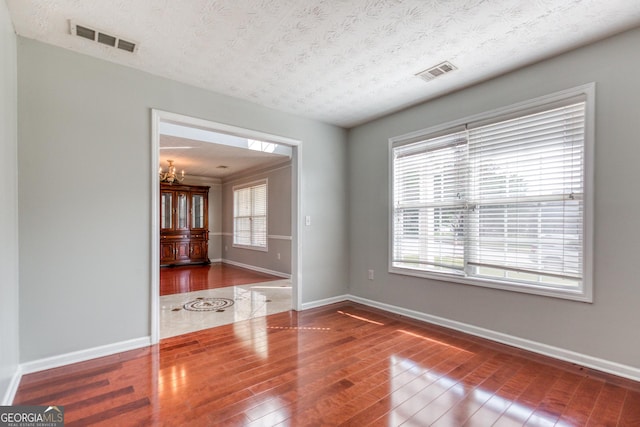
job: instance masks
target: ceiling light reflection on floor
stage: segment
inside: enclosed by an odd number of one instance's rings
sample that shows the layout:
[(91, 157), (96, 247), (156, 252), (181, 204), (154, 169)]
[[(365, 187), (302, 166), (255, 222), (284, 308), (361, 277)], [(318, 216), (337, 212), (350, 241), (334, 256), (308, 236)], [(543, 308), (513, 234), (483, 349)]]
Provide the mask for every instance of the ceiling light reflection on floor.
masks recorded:
[[(182, 365), (179, 366), (173, 365), (170, 370), (164, 369), (159, 372), (158, 380), (158, 390), (160, 395), (166, 392), (171, 391), (173, 395), (180, 393), (188, 383), (188, 376), (184, 366)], [(168, 386), (171, 390), (166, 390)]]
[(250, 322), (234, 323), (233, 326), (234, 334), (239, 341), (244, 346), (252, 349), (256, 355), (263, 359), (267, 359), (269, 355), (269, 339), (266, 330), (266, 317), (252, 318)]

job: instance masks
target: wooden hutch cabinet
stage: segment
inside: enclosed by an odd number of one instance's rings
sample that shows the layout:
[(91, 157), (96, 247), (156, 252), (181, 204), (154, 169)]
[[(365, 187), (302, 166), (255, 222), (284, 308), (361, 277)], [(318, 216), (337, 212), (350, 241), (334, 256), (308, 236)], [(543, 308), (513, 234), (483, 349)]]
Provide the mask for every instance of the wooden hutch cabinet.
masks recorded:
[(208, 186), (196, 186), (160, 183), (160, 266), (199, 263), (210, 263), (208, 256)]

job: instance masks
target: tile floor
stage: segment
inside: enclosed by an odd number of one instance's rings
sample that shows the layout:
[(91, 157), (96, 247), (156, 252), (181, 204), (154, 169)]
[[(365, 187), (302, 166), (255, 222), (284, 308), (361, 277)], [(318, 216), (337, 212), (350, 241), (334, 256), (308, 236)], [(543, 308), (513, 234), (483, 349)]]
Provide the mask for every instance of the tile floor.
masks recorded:
[[(160, 335), (161, 339), (249, 319), (286, 311), (292, 309), (291, 292), (291, 283), (289, 279), (282, 279), (273, 281), (214, 289), (203, 290), (163, 296), (160, 297)], [(204, 310), (202, 311), (192, 311), (184, 308), (186, 304), (193, 310)]]

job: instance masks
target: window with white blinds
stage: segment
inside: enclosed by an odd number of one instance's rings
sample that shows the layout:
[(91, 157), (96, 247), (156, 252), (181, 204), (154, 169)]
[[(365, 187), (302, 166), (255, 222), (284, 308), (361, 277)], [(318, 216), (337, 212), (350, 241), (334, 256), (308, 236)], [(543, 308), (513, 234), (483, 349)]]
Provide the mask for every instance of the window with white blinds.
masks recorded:
[(460, 122), (448, 130), (392, 139), (392, 214), (390, 271), (457, 281), (591, 301), (590, 270), (586, 264), (590, 250), (586, 244), (591, 232), (587, 226), (585, 200), (586, 167), (591, 151), (592, 125), (587, 126), (587, 110), (593, 101), (592, 91), (584, 88), (554, 96), (465, 122)]
[(233, 187), (234, 201), (234, 218), (233, 241), (235, 246), (263, 249), (267, 249), (267, 180), (255, 182), (247, 186), (237, 187)]

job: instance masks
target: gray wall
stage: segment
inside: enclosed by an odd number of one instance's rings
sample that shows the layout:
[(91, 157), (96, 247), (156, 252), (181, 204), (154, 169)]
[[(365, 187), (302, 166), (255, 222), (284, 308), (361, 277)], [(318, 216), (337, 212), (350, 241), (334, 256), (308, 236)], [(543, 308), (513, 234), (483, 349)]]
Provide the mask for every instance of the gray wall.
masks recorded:
[(209, 237), (209, 256), (210, 260), (215, 261), (222, 259), (222, 187), (221, 183), (212, 184), (209, 193)]
[(150, 109), (155, 108), (302, 140), (301, 202), (304, 214), (312, 215), (317, 221), (302, 231), (302, 302), (312, 301), (345, 293), (348, 273), (347, 216), (346, 173), (346, 132), (340, 128), (280, 112), (72, 52), (18, 37), (18, 98), (20, 246), (20, 361), (24, 362), (150, 335), (150, 256), (151, 174), (157, 170), (157, 165), (151, 165)]
[(222, 192), (222, 228), (223, 232), (222, 249), (223, 259), (225, 260), (286, 274), (291, 274), (291, 241), (276, 237), (268, 237), (268, 251), (262, 251), (233, 247), (233, 187), (239, 185), (263, 179), (268, 179), (267, 222), (267, 230), (268, 236), (291, 236), (291, 164), (282, 165), (262, 171), (248, 173), (241, 176), (236, 176), (223, 181)]
[[(354, 295), (485, 328), (635, 367), (640, 369), (640, 341), (637, 337), (640, 326), (640, 291), (638, 275), (638, 243), (640, 239), (640, 200), (634, 187), (640, 180), (638, 131), (640, 84), (638, 73), (640, 66), (640, 28), (611, 38), (361, 126), (351, 130), (349, 135), (350, 231), (350, 253), (351, 259), (350, 292)], [(594, 300), (591, 304), (397, 275), (388, 274), (388, 138), (579, 85), (596, 81), (595, 233)], [(367, 281), (367, 269), (375, 269), (376, 281)]]
[(10, 404), (4, 400), (12, 377), (16, 371), (19, 360), (18, 311), (18, 201), (17, 178), (17, 106), (16, 39), (5, 2), (0, 2), (0, 243), (0, 365), (0, 405)]

